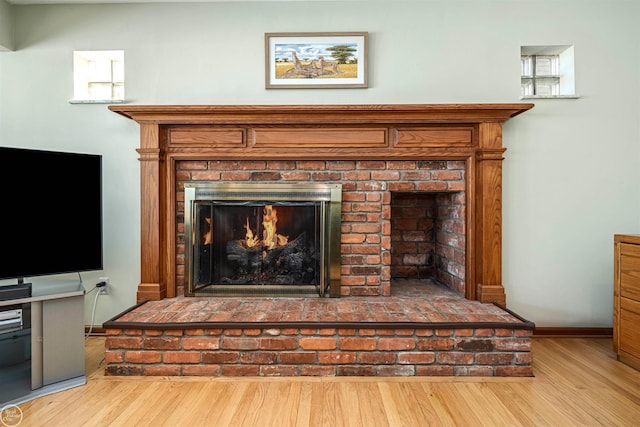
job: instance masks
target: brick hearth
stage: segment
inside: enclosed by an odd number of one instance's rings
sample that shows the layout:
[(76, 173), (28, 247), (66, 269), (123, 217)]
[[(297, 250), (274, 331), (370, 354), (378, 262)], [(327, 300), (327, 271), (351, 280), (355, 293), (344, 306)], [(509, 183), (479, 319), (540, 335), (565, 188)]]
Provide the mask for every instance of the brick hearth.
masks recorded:
[(534, 325), (495, 305), (466, 300), (456, 293), (431, 281), (399, 280), (394, 283), (392, 296), (383, 298), (357, 297), (339, 298), (264, 298), (260, 297), (192, 298), (179, 297), (144, 303), (104, 324), (107, 330), (106, 375), (287, 376), (344, 376), (348, 375), (411, 376), (532, 376), (531, 336)]

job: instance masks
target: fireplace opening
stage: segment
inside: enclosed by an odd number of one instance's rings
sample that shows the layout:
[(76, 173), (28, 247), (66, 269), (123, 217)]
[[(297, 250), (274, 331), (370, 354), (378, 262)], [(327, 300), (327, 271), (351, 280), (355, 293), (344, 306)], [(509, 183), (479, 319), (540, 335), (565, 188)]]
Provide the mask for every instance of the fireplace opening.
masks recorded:
[(196, 228), (194, 232), (197, 242), (194, 252), (195, 278), (195, 286), (214, 282), (223, 284), (240, 285), (309, 285), (320, 286), (320, 202), (239, 202), (203, 201), (196, 204)]
[(268, 295), (339, 296), (339, 257), (341, 186), (316, 184), (227, 184), (199, 182), (185, 184), (185, 232), (186, 244), (185, 265), (188, 276), (186, 296), (235, 295)]
[(466, 240), (465, 235), (465, 191), (435, 191), (433, 192), (391, 192), (391, 278), (429, 279), (446, 286), (460, 294), (465, 295)]

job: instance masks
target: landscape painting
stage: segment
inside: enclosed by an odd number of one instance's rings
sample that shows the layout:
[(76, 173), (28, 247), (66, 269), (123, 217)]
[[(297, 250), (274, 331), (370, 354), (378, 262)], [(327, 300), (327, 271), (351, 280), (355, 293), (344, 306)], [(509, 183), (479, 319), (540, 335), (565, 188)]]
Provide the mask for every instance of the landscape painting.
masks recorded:
[(343, 33), (265, 33), (266, 75), (266, 88), (367, 88), (367, 42), (368, 34), (364, 32), (347, 32)]

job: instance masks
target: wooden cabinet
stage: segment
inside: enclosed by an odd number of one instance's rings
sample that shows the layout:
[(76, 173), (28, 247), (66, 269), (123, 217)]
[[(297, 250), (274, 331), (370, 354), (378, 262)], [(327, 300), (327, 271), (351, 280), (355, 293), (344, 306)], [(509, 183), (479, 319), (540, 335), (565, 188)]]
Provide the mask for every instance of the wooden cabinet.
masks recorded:
[(640, 235), (614, 235), (614, 310), (613, 341), (614, 350), (617, 354), (619, 360), (640, 370)]

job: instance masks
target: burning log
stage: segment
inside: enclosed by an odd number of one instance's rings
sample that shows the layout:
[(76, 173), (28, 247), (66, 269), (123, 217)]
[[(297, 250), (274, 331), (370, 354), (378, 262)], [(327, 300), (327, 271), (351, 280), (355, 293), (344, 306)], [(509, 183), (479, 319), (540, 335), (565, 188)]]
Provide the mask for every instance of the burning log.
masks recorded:
[(262, 265), (262, 256), (263, 250), (262, 245), (259, 245), (248, 247), (245, 240), (232, 240), (227, 243), (227, 257), (228, 261), (237, 263), (240, 267), (248, 270), (252, 270)]
[(274, 267), (273, 269), (277, 268), (280, 263), (278, 261), (285, 257), (289, 257), (297, 253), (302, 253), (306, 248), (307, 240), (306, 233), (303, 233), (299, 236), (290, 242), (285, 243), (283, 246), (278, 246), (266, 252), (264, 259), (264, 265), (268, 268)]
[[(315, 276), (316, 260), (308, 247), (308, 239), (306, 233), (302, 233), (295, 239), (280, 246), (269, 249), (264, 245), (259, 245), (252, 247), (247, 246), (246, 240), (237, 240), (229, 241), (226, 248), (228, 261), (235, 263), (236, 267), (236, 273), (234, 277), (223, 279), (227, 283), (236, 283), (240, 280), (246, 283), (262, 283), (299, 284), (313, 282)], [(248, 279), (240, 279), (239, 276), (252, 276), (254, 280)]]

